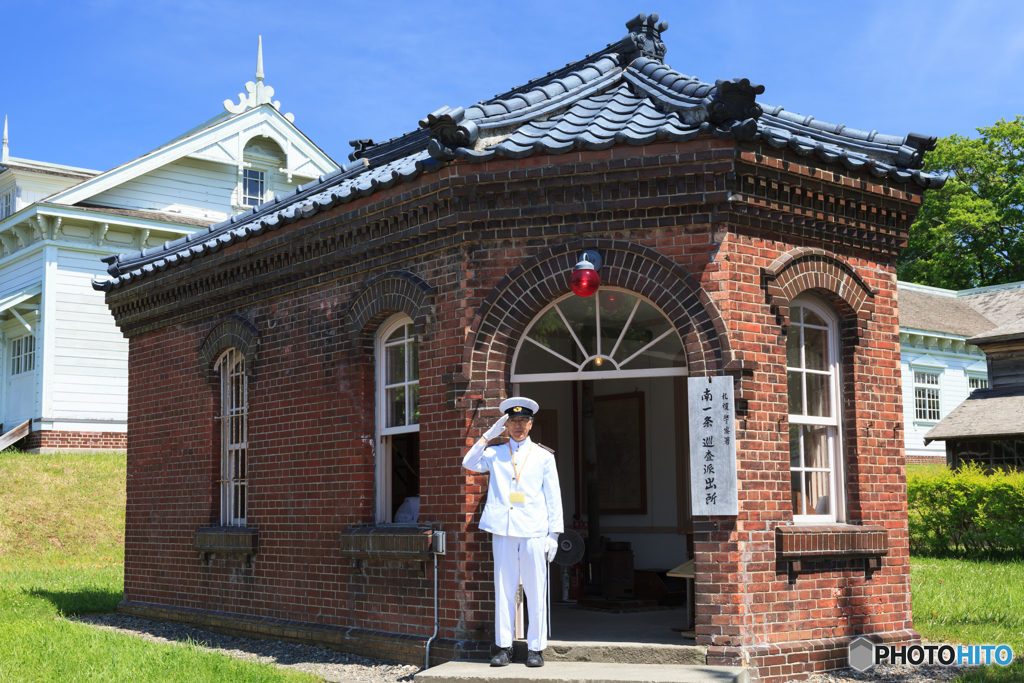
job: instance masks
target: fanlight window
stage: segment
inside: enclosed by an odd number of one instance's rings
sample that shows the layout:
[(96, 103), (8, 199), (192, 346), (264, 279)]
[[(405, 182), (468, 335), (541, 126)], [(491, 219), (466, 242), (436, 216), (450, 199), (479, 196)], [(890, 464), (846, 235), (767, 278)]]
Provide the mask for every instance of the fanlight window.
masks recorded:
[(596, 296), (584, 298), (571, 294), (552, 304), (532, 323), (517, 349), (513, 363), (512, 382), (528, 382), (673, 375), (687, 375), (682, 343), (678, 333), (667, 317), (649, 302), (627, 291), (603, 287)]

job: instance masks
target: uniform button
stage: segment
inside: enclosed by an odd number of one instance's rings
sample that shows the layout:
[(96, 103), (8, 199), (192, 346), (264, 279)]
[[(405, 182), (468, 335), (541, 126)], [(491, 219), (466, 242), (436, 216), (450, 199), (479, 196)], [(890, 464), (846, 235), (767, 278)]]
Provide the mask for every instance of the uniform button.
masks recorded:
[(514, 507), (510, 506), (510, 510), (514, 510)]

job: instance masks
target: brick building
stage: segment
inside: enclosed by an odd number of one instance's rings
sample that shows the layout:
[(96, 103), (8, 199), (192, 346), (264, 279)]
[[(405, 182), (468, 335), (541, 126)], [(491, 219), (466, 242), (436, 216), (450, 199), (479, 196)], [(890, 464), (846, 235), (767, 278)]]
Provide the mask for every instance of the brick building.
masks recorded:
[[(130, 346), (128, 495), (124, 613), (187, 621), (238, 633), (302, 639), (414, 662), (483, 656), (493, 641), (489, 539), (476, 529), (488, 480), (460, 469), (462, 453), (496, 417), (498, 402), (516, 392), (542, 404), (534, 436), (556, 450), (567, 526), (600, 525), (602, 537), (631, 549), (634, 570), (666, 580), (666, 570), (693, 558), (696, 643), (706, 663), (747, 666), (759, 681), (782, 681), (845, 665), (848, 641), (864, 633), (888, 642), (912, 641), (895, 262), (925, 190), (943, 182), (918, 170), (934, 138), (889, 136), (828, 124), (757, 101), (764, 89), (741, 78), (704, 84), (664, 65), (666, 23), (640, 14), (625, 37), (576, 63), (468, 109), (444, 107), (423, 119), (415, 132), (384, 142), (356, 141), (351, 165), (201, 233), (111, 261), (108, 280), (96, 281)], [(691, 517), (686, 378), (725, 375), (734, 379), (739, 516)], [(588, 300), (571, 294), (568, 280), (582, 250), (600, 252), (602, 290)]]

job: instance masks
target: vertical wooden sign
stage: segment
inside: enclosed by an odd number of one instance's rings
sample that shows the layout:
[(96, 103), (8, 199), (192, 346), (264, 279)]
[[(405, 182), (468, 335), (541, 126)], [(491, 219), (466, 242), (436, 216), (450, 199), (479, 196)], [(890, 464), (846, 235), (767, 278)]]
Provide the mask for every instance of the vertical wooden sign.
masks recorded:
[(689, 406), (691, 494), (693, 516), (706, 516), (715, 515), (738, 516), (738, 502), (735, 441), (734, 426), (734, 404), (733, 381), (731, 377), (720, 376), (716, 377), (688, 378)]

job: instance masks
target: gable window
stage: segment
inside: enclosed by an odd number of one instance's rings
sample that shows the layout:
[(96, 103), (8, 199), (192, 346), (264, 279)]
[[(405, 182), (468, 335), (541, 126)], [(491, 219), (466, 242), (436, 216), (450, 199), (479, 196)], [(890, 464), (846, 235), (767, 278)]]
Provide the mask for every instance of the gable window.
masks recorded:
[(245, 526), (247, 513), (247, 380), (244, 355), (235, 348), (229, 348), (219, 358), (215, 367), (220, 374), (221, 406), (221, 484), (220, 491), (221, 525), (226, 526)]
[(969, 376), (969, 388), (973, 390), (976, 389), (984, 389), (988, 388), (988, 382), (987, 377), (983, 377)]
[(787, 371), (791, 484), (794, 521), (816, 522), (837, 520), (841, 514), (835, 492), (841, 489), (840, 475), (841, 447), (839, 432), (839, 376), (837, 322), (825, 307), (812, 302), (799, 300), (790, 306), (791, 323), (787, 335)]
[(3, 219), (13, 214), (14, 212), (13, 192), (9, 192), (0, 196), (0, 219)]
[(377, 419), (380, 447), (377, 460), (377, 523), (416, 522), (419, 504), (419, 407), (418, 342), (412, 320), (403, 315), (394, 317), (383, 325), (377, 339)]
[(242, 192), (242, 204), (245, 206), (255, 206), (263, 202), (265, 190), (265, 172), (259, 170), (245, 169), (243, 173)]
[(11, 376), (15, 376), (33, 371), (35, 366), (35, 339), (34, 335), (26, 335), (13, 340), (11, 346)]
[(915, 420), (936, 422), (941, 419), (940, 410), (940, 373), (914, 370), (914, 379)]

